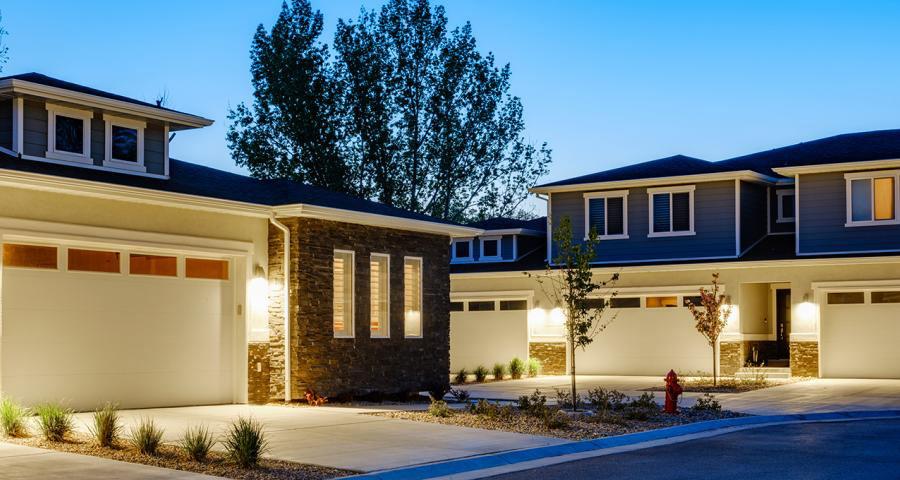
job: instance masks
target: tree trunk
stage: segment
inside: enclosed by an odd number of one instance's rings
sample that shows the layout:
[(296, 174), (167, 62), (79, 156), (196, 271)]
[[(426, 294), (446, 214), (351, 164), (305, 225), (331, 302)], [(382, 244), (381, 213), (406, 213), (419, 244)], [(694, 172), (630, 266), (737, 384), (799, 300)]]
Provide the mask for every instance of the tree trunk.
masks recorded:
[(573, 407), (573, 411), (577, 411), (578, 406), (576, 400), (577, 396), (576, 387), (576, 379), (575, 356), (575, 350), (574, 339), (571, 339), (570, 342), (571, 347), (570, 358), (571, 367), (570, 371), (571, 379), (571, 390)]
[(715, 342), (712, 347), (713, 353), (713, 368), (712, 372), (713, 378), (713, 387), (717, 386), (717, 362), (716, 347)]

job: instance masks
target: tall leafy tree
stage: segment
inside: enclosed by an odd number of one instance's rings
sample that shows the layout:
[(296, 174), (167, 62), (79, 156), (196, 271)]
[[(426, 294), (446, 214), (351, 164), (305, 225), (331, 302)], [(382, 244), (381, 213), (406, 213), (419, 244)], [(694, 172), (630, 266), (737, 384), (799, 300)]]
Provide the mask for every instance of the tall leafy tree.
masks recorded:
[[(0, 72), (2, 72), (4, 66), (8, 59), (8, 48), (4, 42), (3, 37), (9, 33), (0, 25)], [(0, 22), (2, 22), (2, 14), (0, 14)]]

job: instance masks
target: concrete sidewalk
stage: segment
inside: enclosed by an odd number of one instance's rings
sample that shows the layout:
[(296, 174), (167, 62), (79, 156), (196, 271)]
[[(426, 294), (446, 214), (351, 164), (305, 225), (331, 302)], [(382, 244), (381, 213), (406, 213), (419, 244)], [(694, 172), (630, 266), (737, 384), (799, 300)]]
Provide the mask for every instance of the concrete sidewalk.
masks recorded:
[[(125, 432), (142, 417), (149, 417), (165, 430), (164, 442), (177, 441), (188, 426), (206, 424), (214, 434), (224, 433), (229, 424), (239, 416), (251, 416), (264, 424), (270, 447), (269, 457), (290, 461), (361, 471), (380, 470), (518, 449), (559, 444), (565, 441), (553, 438), (392, 419), (362, 414), (375, 410), (343, 407), (293, 407), (237, 405), (223, 405), (122, 411)], [(85, 431), (90, 420), (90, 413), (76, 414), (76, 422), (80, 430)]]
[(0, 479), (35, 480), (91, 480), (99, 478), (112, 478), (132, 480), (172, 479), (177, 480), (202, 480), (219, 478), (204, 475), (143, 465), (127, 463), (96, 457), (73, 454), (10, 444), (0, 442)]

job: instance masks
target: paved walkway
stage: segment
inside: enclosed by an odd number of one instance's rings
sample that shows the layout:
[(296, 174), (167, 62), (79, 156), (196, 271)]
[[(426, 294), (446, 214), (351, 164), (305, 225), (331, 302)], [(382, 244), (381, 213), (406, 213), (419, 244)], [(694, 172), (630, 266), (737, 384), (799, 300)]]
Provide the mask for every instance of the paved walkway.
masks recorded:
[[(224, 405), (122, 411), (122, 417), (126, 426), (125, 431), (142, 417), (152, 417), (165, 431), (164, 441), (176, 441), (188, 425), (206, 424), (216, 435), (224, 432), (229, 424), (240, 415), (250, 416), (262, 422), (268, 435), (271, 457), (292, 461), (362, 471), (371, 471), (517, 449), (558, 444), (564, 441), (551, 438), (392, 419), (360, 414), (372, 410), (338, 407), (301, 408), (272, 406)], [(91, 414), (84, 413), (76, 415), (78, 427), (84, 430)]]
[(133, 480), (171, 479), (176, 480), (201, 480), (218, 478), (198, 474), (115, 461), (96, 457), (72, 454), (4, 443), (0, 443), (0, 479), (35, 480), (91, 480), (99, 478), (111, 478)]
[[(834, 411), (885, 410), (900, 409), (900, 380), (838, 379), (811, 379), (739, 394), (720, 394), (716, 395), (725, 408), (748, 413), (759, 414), (804, 413)], [(540, 388), (549, 398), (553, 398), (555, 388), (569, 389), (569, 377), (552, 376), (464, 386), (475, 398), (507, 399), (512, 400)], [(582, 391), (599, 386), (609, 389), (616, 389), (632, 396), (640, 395), (646, 388), (662, 386), (662, 378), (646, 377), (599, 376), (578, 376), (578, 388)], [(682, 407), (692, 405), (699, 394), (685, 394), (681, 402)], [(657, 392), (657, 397), (662, 397), (661, 392)]]

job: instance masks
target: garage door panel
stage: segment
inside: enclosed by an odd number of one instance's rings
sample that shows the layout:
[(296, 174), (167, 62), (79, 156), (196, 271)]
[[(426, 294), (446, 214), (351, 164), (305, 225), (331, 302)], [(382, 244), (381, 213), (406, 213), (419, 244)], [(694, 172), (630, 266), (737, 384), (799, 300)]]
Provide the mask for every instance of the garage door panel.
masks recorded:
[(512, 358), (517, 357), (524, 360), (528, 357), (528, 338), (527, 311), (456, 312), (451, 312), (450, 336), (451, 370), (456, 371), (464, 367), (470, 371), (480, 365), (490, 368), (496, 363), (508, 363)]
[(826, 305), (822, 306), (821, 321), (821, 358), (822, 376), (832, 378), (900, 378), (900, 304)]

